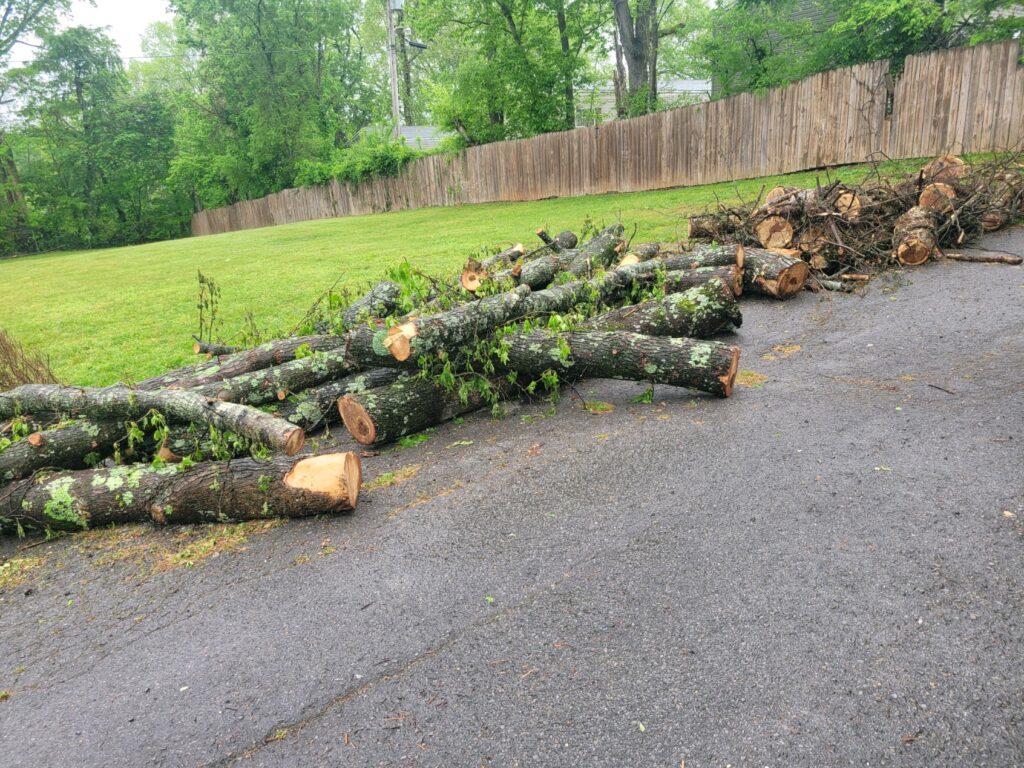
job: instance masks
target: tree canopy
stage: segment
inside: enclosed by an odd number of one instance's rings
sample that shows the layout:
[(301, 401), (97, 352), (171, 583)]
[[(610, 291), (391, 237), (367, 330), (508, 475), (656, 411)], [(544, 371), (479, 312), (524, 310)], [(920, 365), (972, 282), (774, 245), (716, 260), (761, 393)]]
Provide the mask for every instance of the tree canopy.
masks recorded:
[[(398, 171), (419, 149), (394, 142), (388, 82), (386, 0), (171, 0), (172, 22), (153, 25), (144, 41), (145, 58), (125, 66), (113, 41), (103, 30), (62, 26), (71, 0), (0, 0), (0, 253), (132, 243), (187, 234), (190, 213), (333, 177), (347, 182)], [(614, 114), (622, 118), (665, 108), (664, 85), (675, 78), (709, 79), (714, 82), (714, 97), (777, 86), (822, 70), (884, 57), (898, 66), (907, 54), (1010, 37), (1024, 27), (1024, 6), (1003, 0), (756, 0), (710, 3), (705, 0), (408, 0), (394, 13), (403, 118), (450, 132), (446, 149), (563, 130), (593, 121), (594, 93), (614, 93)], [(11, 54), (18, 42), (30, 43), (28, 64), (13, 66)]]

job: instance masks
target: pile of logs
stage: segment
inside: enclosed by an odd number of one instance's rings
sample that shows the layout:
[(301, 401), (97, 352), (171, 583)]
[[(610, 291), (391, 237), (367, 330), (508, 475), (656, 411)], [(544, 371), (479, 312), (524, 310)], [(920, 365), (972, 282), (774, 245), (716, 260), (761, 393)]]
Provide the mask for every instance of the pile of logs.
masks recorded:
[(1012, 157), (970, 167), (956, 156), (942, 156), (929, 163), (917, 173), (894, 182), (875, 173), (865, 184), (849, 186), (837, 181), (813, 188), (777, 187), (767, 191), (762, 201), (754, 205), (708, 212), (688, 219), (691, 241), (734, 242), (761, 247), (805, 260), (818, 277), (834, 278), (850, 273), (863, 273), (896, 262), (904, 266), (916, 266), (945, 255), (943, 250), (963, 246), (974, 236), (1007, 226), (1024, 206), (1024, 168)]
[[(609, 227), (582, 241), (571, 231), (552, 237), (540, 229), (540, 247), (529, 251), (520, 244), (466, 265), (456, 280), (432, 280), (429, 296), (396, 279), (382, 281), (339, 313), (337, 333), (292, 337), (237, 352), (196, 341), (199, 362), (129, 386), (89, 388), (33, 383), (0, 393), (0, 530), (72, 530), (127, 521), (188, 523), (309, 515), (355, 509), (361, 484), (360, 455), (354, 451), (299, 457), (307, 435), (341, 422), (359, 446), (381, 445), (498, 401), (557, 389), (585, 377), (625, 379), (692, 389), (720, 398), (732, 395), (741, 349), (716, 337), (741, 327), (740, 296), (755, 294), (783, 301), (800, 293), (812, 280), (812, 269), (848, 268), (847, 254), (891, 252), (905, 264), (921, 263), (951, 239), (1010, 219), (1021, 202), (1020, 172), (1007, 172), (984, 187), (978, 176), (947, 158), (927, 167), (914, 184), (918, 205), (905, 205), (907, 186), (850, 188), (836, 184), (813, 190), (772, 190), (764, 204), (745, 212), (724, 211), (691, 220), (691, 234), (731, 244), (700, 244), (688, 250), (625, 242), (621, 224)], [(883, 217), (889, 236), (876, 235)]]

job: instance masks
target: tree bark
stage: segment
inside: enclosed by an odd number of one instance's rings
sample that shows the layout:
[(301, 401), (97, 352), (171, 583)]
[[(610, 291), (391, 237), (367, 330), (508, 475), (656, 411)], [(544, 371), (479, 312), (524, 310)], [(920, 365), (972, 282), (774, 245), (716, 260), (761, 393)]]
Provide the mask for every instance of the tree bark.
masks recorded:
[(941, 182), (927, 184), (922, 190), (918, 198), (918, 206), (938, 214), (945, 214), (953, 210), (957, 195), (956, 190), (952, 185)]
[(52, 411), (99, 420), (138, 420), (153, 410), (161, 413), (170, 421), (202, 424), (233, 432), (290, 456), (298, 452), (304, 443), (303, 429), (256, 409), (241, 405), (209, 399), (193, 392), (167, 390), (141, 391), (119, 386), (104, 388), (78, 388), (55, 385), (25, 385), (0, 395), (0, 419), (10, 417), (17, 413)]
[[(507, 336), (505, 340), (508, 359), (501, 368), (517, 373), (520, 381), (538, 379), (546, 370), (553, 370), (564, 380), (575, 380), (586, 376), (600, 378), (625, 379), (692, 388), (727, 398), (732, 391), (740, 353), (740, 348), (715, 342), (680, 338), (656, 338), (628, 332), (583, 331), (555, 334), (537, 332)], [(568, 357), (563, 357), (563, 350), (568, 347)]]
[(217, 357), (234, 354), (240, 350), (237, 347), (229, 346), (203, 340), (199, 336), (193, 335), (194, 342), (192, 351), (196, 354), (205, 354), (208, 358)]
[(27, 477), (44, 468), (79, 469), (89, 466), (88, 456), (94, 456), (97, 462), (113, 452), (115, 444), (127, 438), (127, 429), (124, 423), (119, 421), (96, 421), (82, 419), (61, 427), (35, 432), (27, 438), (13, 443), (5, 449), (0, 450), (0, 485)]
[(643, 262), (656, 258), (660, 252), (660, 243), (642, 243), (631, 247), (618, 263), (617, 266), (624, 266)]
[(345, 337), (333, 335), (312, 335), (291, 337), (271, 342), (212, 361), (199, 367), (193, 375), (177, 376), (178, 372), (147, 380), (134, 388), (148, 390), (165, 388), (180, 389), (192, 389), (254, 371), (260, 370), (294, 360), (298, 353), (330, 350), (338, 347), (344, 343)]
[(744, 273), (744, 289), (779, 299), (787, 299), (798, 294), (804, 288), (809, 272), (807, 264), (799, 259), (765, 250), (751, 248), (746, 250)]
[(368, 445), (387, 443), (482, 407), (485, 403), (478, 394), (471, 395), (464, 403), (455, 391), (450, 392), (428, 380), (417, 377), (410, 377), (386, 386), (359, 393), (348, 394), (337, 400), (336, 407), (348, 431), (359, 444)]
[(578, 249), (560, 249), (557, 253), (530, 261), (523, 266), (517, 279), (518, 285), (526, 285), (536, 291), (551, 284), (558, 273), (565, 271), (577, 277), (587, 276), (596, 270), (610, 267), (618, 257), (623, 244), (620, 236), (622, 232), (622, 225), (613, 225), (600, 233)]
[(718, 278), (703, 285), (678, 293), (669, 293), (665, 298), (619, 308), (593, 318), (582, 325), (585, 330), (626, 331), (649, 336), (664, 336), (706, 339), (718, 333), (742, 326), (742, 317), (736, 297), (726, 283)]
[(666, 293), (675, 293), (716, 281), (724, 281), (735, 296), (741, 295), (744, 287), (744, 270), (735, 265), (720, 267), (700, 267), (692, 269), (683, 269), (666, 272), (664, 286)]
[(915, 206), (898, 218), (894, 227), (893, 241), (894, 255), (903, 266), (917, 266), (929, 260), (937, 251), (937, 239), (935, 217), (933, 213), (919, 206)]
[(688, 220), (688, 239), (704, 239), (720, 241), (725, 241), (743, 231), (744, 223), (741, 217), (733, 213), (708, 213), (690, 216)]
[(279, 458), (266, 462), (251, 459), (196, 464), (186, 469), (167, 467), (156, 469), (145, 464), (74, 472), (70, 471), (15, 482), (0, 489), (0, 528), (8, 531), (16, 528), (75, 531), (121, 523), (150, 521), (160, 524), (188, 524), (253, 520), (281, 517), (298, 517), (350, 511), (356, 507), (361, 481), (360, 461), (354, 453), (338, 453), (292, 459)]
[(394, 282), (385, 280), (375, 285), (367, 294), (351, 303), (342, 313), (342, 320), (346, 328), (350, 328), (371, 318), (385, 318), (395, 313), (398, 308), (398, 304), (401, 293), (401, 287)]

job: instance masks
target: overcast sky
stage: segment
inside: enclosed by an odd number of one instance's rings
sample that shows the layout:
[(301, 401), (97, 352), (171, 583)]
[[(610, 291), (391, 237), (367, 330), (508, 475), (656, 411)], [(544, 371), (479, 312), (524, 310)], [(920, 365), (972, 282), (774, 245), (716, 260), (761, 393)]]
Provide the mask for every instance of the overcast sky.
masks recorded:
[(95, 27), (109, 27), (108, 33), (119, 45), (122, 57), (126, 59), (142, 56), (140, 40), (148, 25), (156, 21), (171, 19), (167, 9), (167, 0), (96, 0), (94, 6), (84, 0), (74, 0), (71, 18), (66, 21), (66, 25), (83, 25)]

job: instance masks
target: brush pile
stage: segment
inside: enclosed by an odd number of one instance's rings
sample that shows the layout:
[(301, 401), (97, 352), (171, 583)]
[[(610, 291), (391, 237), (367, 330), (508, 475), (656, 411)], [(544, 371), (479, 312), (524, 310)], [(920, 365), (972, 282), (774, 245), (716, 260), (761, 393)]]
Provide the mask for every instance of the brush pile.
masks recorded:
[(943, 257), (945, 249), (961, 247), (977, 235), (1006, 227), (1021, 210), (1024, 203), (1024, 169), (1016, 157), (969, 166), (956, 156), (942, 156), (929, 163), (916, 174), (894, 181), (875, 173), (861, 185), (849, 186), (837, 180), (811, 189), (777, 187), (767, 191), (763, 200), (753, 205), (721, 209), (689, 218), (690, 240), (732, 242), (761, 247), (805, 260), (819, 278), (837, 278), (849, 273), (866, 273), (896, 262), (904, 266), (916, 266)]
[(538, 230), (541, 246), (528, 252), (521, 244), (467, 263), (457, 279), (434, 279), (404, 265), (343, 309), (328, 309), (328, 332), (282, 339), (238, 352), (197, 340), (199, 362), (126, 387), (85, 388), (29, 383), (0, 394), (0, 529), (74, 530), (120, 522), (188, 523), (305, 515), (354, 510), (361, 485), (360, 455), (353, 451), (296, 458), (308, 435), (340, 422), (362, 447), (390, 442), (478, 408), (500, 409), (503, 400), (549, 394), (584, 377), (616, 378), (687, 388), (722, 398), (732, 395), (741, 349), (715, 338), (741, 327), (740, 296), (754, 294), (784, 301), (805, 290), (813, 269), (838, 278), (854, 268), (891, 259), (914, 265), (935, 256), (942, 245), (962, 243), (974, 233), (1006, 224), (1019, 209), (1022, 189), (1020, 169), (987, 179), (946, 158), (929, 165), (916, 180), (889, 185), (772, 190), (764, 204), (691, 219), (691, 237), (735, 242), (682, 249), (651, 243), (629, 245), (619, 224), (593, 233), (583, 242), (571, 231), (552, 237)]

